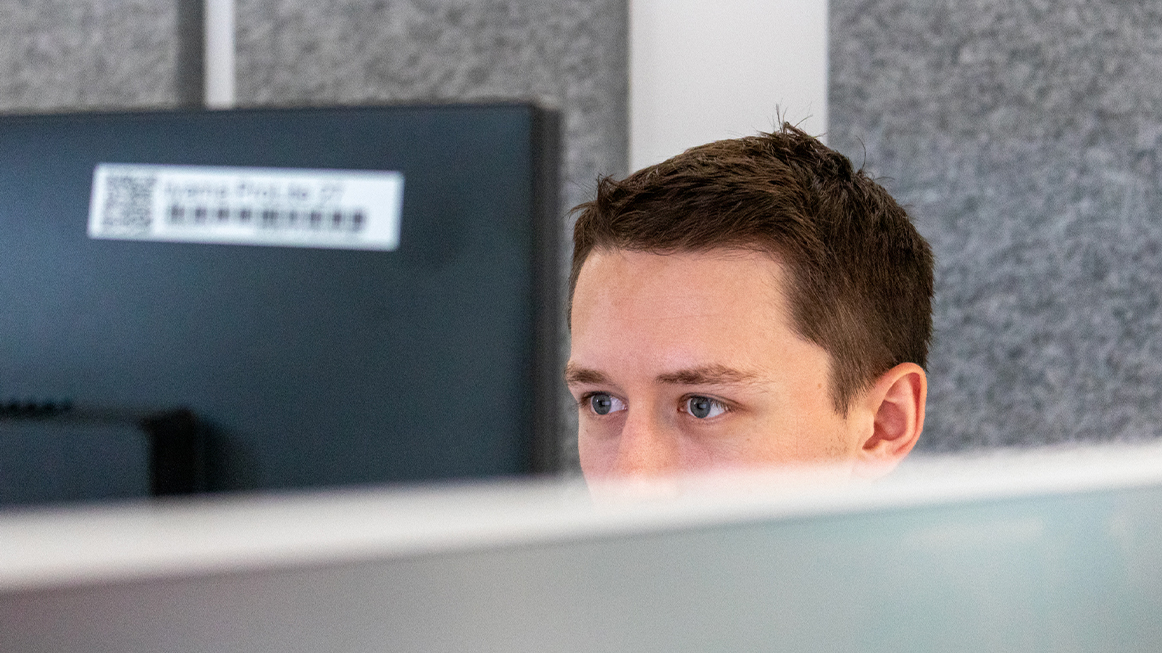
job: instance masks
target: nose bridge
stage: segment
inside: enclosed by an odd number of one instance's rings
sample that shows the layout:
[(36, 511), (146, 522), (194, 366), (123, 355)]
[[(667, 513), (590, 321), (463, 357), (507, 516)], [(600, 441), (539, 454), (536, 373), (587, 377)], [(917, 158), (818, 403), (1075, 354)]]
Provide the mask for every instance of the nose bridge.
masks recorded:
[(650, 406), (630, 406), (619, 440), (616, 460), (613, 471), (617, 476), (632, 477), (653, 477), (670, 475), (678, 471), (678, 455), (676, 439), (665, 423)]

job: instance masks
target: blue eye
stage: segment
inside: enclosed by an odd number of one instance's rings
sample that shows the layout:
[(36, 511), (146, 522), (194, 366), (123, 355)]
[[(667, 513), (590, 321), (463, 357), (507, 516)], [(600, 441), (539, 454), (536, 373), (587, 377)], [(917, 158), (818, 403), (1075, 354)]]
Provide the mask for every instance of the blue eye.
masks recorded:
[(726, 406), (718, 401), (707, 397), (699, 396), (688, 397), (685, 406), (686, 412), (699, 419), (708, 419), (722, 414), (726, 412)]
[(611, 395), (604, 393), (595, 393), (588, 398), (591, 410), (598, 415), (606, 415), (610, 413), (619, 411), (625, 408), (624, 402)]

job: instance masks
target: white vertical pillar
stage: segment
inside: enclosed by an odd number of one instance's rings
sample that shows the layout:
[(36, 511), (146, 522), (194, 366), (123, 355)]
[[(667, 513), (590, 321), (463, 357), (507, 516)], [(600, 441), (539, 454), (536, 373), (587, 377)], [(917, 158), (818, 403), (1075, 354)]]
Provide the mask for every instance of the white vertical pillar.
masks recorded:
[(206, 108), (215, 109), (232, 108), (235, 102), (235, 0), (204, 0), (204, 95)]
[(777, 112), (812, 135), (821, 135), (827, 130), (827, 0), (630, 0), (630, 139), (629, 154), (631, 170), (656, 163), (697, 144), (772, 130), (778, 121)]

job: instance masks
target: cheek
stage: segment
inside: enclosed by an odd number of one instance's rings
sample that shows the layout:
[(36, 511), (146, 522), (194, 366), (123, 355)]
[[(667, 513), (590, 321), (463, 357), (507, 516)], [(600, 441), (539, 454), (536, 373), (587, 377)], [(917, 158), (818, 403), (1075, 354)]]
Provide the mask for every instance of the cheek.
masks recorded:
[(826, 359), (815, 362), (809, 371), (802, 374), (800, 379), (787, 387), (787, 404), (790, 408), (780, 427), (786, 440), (785, 447), (792, 458), (801, 461), (837, 460), (849, 454), (850, 426), (846, 418), (836, 411), (832, 400), (829, 377), (825, 372), (828, 368)]
[(733, 420), (731, 424), (724, 424), (722, 429), (717, 429), (712, 433), (696, 433), (683, 438), (682, 455), (685, 467), (692, 470), (743, 469), (766, 466), (778, 462), (784, 457), (780, 451), (780, 437), (769, 426), (756, 421)]
[(797, 461), (808, 462), (839, 462), (848, 457), (851, 451), (848, 425), (842, 417), (834, 411), (828, 401), (827, 406), (822, 406), (801, 416), (795, 432), (799, 436), (790, 441), (795, 445), (789, 448), (788, 456)]
[(735, 467), (746, 468), (776, 466), (784, 464), (817, 463), (845, 458), (849, 452), (844, 421), (827, 404), (822, 411), (810, 406), (799, 406), (794, 410), (769, 411), (748, 420), (740, 420), (731, 424), (731, 429), (720, 437), (703, 441), (691, 453), (715, 467)]
[(610, 467), (614, 453), (609, 444), (610, 438), (603, 438), (597, 437), (582, 424), (579, 429), (578, 436), (578, 449), (579, 459), (582, 471), (588, 478), (601, 475)]

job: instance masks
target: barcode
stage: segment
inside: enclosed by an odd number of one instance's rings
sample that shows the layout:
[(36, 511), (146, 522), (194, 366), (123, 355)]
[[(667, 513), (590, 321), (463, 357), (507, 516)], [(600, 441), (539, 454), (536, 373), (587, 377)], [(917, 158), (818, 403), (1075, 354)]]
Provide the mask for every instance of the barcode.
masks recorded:
[(166, 210), (167, 222), (172, 225), (222, 225), (253, 226), (264, 229), (310, 230), (357, 233), (363, 230), (367, 222), (365, 210), (291, 209), (281, 209), (266, 207), (250, 207), (195, 205), (172, 203)]
[(153, 194), (157, 184), (157, 177), (153, 175), (110, 175), (106, 178), (103, 225), (120, 232), (131, 231), (147, 232), (152, 224), (152, 214)]

